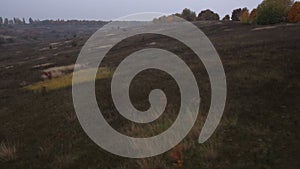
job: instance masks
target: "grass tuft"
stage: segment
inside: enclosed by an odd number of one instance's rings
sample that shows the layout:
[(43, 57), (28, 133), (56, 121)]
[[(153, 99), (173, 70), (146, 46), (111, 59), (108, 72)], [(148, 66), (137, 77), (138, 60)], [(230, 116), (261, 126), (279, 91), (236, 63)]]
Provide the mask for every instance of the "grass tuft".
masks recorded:
[(2, 143), (1, 141), (0, 148), (0, 161), (5, 162), (7, 162), (15, 160), (17, 157), (17, 150), (15, 145), (8, 143), (3, 141)]

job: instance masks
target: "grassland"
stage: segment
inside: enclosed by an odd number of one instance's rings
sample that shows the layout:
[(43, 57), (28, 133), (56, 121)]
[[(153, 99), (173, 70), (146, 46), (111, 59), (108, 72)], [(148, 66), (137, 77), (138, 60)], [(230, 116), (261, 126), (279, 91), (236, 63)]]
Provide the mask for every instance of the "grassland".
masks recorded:
[[(73, 27), (65, 26), (42, 25), (33, 27), (29, 25), (0, 28), (0, 35), (14, 37), (13, 43), (1, 44), (0, 51), (0, 169), (17, 169), (22, 168), (39, 169), (43, 168), (102, 169), (171, 169), (175, 168), (194, 169), (250, 169), (254, 168), (269, 169), (298, 169), (300, 165), (298, 158), (298, 154), (300, 150), (299, 116), (300, 108), (299, 102), (300, 98), (300, 24), (280, 24), (267, 27), (228, 22), (196, 22), (197, 26), (206, 33), (214, 45), (222, 60), (227, 78), (228, 94), (225, 111), (221, 123), (212, 137), (203, 144), (198, 144), (197, 140), (208, 111), (210, 100), (210, 84), (205, 70), (201, 62), (186, 47), (179, 47), (177, 43), (165, 37), (134, 37), (118, 45), (108, 57), (104, 59), (99, 71), (103, 70), (104, 74), (99, 75), (96, 84), (96, 90), (97, 100), (103, 115), (112, 127), (125, 134), (133, 136), (150, 136), (163, 131), (169, 127), (177, 116), (180, 99), (177, 85), (169, 75), (159, 71), (150, 70), (141, 73), (134, 79), (130, 88), (140, 92), (132, 92), (130, 96), (134, 106), (141, 110), (149, 109), (148, 95), (151, 90), (157, 88), (164, 90), (168, 99), (168, 104), (163, 116), (153, 123), (142, 125), (133, 123), (127, 120), (118, 113), (112, 102), (110, 91), (111, 76), (115, 68), (125, 56), (146, 46), (150, 42), (156, 41), (156, 47), (162, 47), (168, 43), (167, 49), (175, 53), (180, 57), (191, 67), (199, 86), (202, 100), (199, 115), (195, 126), (185, 139), (175, 148), (161, 155), (145, 159), (131, 159), (119, 157), (111, 154), (102, 149), (92, 142), (82, 129), (76, 117), (72, 101), (71, 74), (45, 81), (41, 77), (41, 70), (33, 68), (34, 66), (53, 62), (55, 67), (74, 64), (81, 48), (91, 34), (100, 27), (87, 25)], [(37, 92), (44, 86), (48, 90), (43, 93)], [(182, 166), (178, 164), (178, 155), (183, 162)], [(48, 47), (52, 43), (61, 44), (55, 47)]]

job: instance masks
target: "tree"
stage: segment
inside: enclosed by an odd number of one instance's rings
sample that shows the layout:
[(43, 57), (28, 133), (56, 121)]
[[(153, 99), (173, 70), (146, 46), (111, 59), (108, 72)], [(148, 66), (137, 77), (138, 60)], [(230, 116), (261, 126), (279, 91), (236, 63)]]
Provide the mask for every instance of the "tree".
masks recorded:
[(291, 22), (300, 22), (300, 2), (295, 2), (291, 8), (288, 13), (288, 21)]
[(22, 21), (18, 18), (14, 17), (16, 18), (13, 18), (14, 22), (14, 24), (22, 24)]
[(231, 19), (234, 21), (239, 21), (239, 19), (242, 13), (242, 9), (240, 8), (236, 9), (234, 9), (232, 13)]
[(273, 24), (281, 22), (286, 20), (287, 18), (288, 12), (293, 2), (292, 0), (264, 0), (257, 8), (257, 23), (260, 24)]
[(11, 18), (8, 22), (9, 25), (13, 25), (14, 23), (14, 22)]
[(249, 23), (250, 17), (249, 10), (246, 8), (245, 7), (242, 11), (241, 16), (240, 15), (239, 20), (243, 23)]
[(251, 12), (249, 18), (249, 22), (252, 23), (256, 23), (257, 17), (257, 10), (255, 7)]
[(4, 25), (8, 25), (9, 23), (9, 22), (8, 18), (5, 18), (4, 21)]
[(198, 20), (219, 20), (220, 18), (218, 14), (213, 12), (214, 11), (212, 11), (208, 9), (207, 10), (201, 11), (198, 16), (197, 19)]
[(195, 21), (196, 19), (196, 13), (187, 8), (186, 8), (182, 11), (181, 16), (182, 18), (188, 21)]
[(25, 26), (26, 23), (25, 18), (23, 18), (22, 21), (22, 22)]
[(29, 21), (29, 23), (32, 24), (35, 22), (33, 20), (30, 16)]
[(227, 13), (227, 16), (226, 14), (222, 20), (225, 21), (229, 21), (230, 19), (230, 17)]

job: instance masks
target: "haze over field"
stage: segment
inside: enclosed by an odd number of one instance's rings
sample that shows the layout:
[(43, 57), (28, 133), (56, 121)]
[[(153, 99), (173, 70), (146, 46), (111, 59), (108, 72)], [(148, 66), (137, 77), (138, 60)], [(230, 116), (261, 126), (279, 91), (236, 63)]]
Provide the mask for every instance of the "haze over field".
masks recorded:
[(232, 9), (246, 7), (249, 9), (255, 8), (263, 0), (228, 0), (224, 1), (212, 0), (153, 0), (149, 1), (141, 0), (84, 0), (86, 1), (78, 0), (25, 0), (2, 0), (0, 7), (0, 16), (10, 18), (16, 17), (23, 18), (27, 18), (31, 17), (35, 19), (79, 19), (94, 20), (92, 19), (101, 20), (113, 20), (113, 19), (134, 13), (143, 12), (153, 12), (172, 13), (181, 12), (183, 8), (188, 8), (194, 11), (199, 12), (205, 9), (210, 9), (218, 13), (222, 17), (227, 14), (231, 14)]

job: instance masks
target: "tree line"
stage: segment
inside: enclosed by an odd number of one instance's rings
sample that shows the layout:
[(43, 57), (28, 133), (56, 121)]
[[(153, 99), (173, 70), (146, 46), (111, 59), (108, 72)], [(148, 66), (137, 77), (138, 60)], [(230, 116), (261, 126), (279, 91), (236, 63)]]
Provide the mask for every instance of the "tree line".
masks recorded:
[(25, 18), (19, 19), (21, 18), (15, 17), (12, 19), (0, 17), (0, 26), (3, 25), (20, 25), (31, 24), (41, 22), (41, 21), (37, 19), (38, 20), (34, 20), (30, 17), (28, 20), (28, 22), (26, 22)]
[(260, 4), (259, 4), (257, 8), (254, 8), (250, 13), (247, 8), (239, 9), (234, 10), (233, 13), (232, 20), (240, 21), (244, 23), (251, 24), (255, 23), (263, 25), (268, 24), (274, 24), (282, 22), (300, 22), (300, 2), (295, 2), (292, 0), (265, 0)]
[(8, 19), (9, 18), (4, 18), (4, 20), (1, 16), (0, 18), (0, 25), (6, 25), (21, 24), (19, 25), (24, 24), (26, 24), (26, 22), (24, 18), (22, 20), (18, 18)]
[[(250, 11), (248, 8), (239, 8), (232, 11), (231, 18), (228, 14), (221, 20), (228, 21), (230, 20), (235, 21), (239, 21), (243, 23), (252, 24), (273, 24), (283, 22), (300, 22), (300, 2), (295, 2), (292, 0), (265, 0), (255, 8)], [(34, 24), (84, 24), (87, 22), (97, 24), (104, 24), (100, 21), (90, 21), (66, 20), (68, 21), (60, 20), (44, 20), (42, 21), (29, 18), (27, 23), (24, 18), (22, 20), (18, 18), (9, 19), (0, 17), (0, 26), (5, 25), (12, 25), (17, 24), (15, 25)], [(220, 16), (216, 13), (208, 9), (201, 11), (198, 15), (193, 11), (187, 8), (186, 8), (180, 13), (173, 14), (176, 16), (183, 18), (188, 21), (195, 21), (216, 20), (220, 20)], [(154, 21), (165, 20), (172, 20), (172, 17), (162, 17), (154, 20)]]
[(28, 22), (27, 23), (24, 17), (21, 21), (21, 19), (15, 17), (12, 19), (4, 18), (0, 17), (0, 26), (13, 25), (20, 25), (33, 24), (37, 25), (54, 24), (68, 24), (72, 25), (87, 24), (87, 22), (90, 26), (91, 24), (98, 25), (102, 25), (108, 22), (100, 21), (96, 21), (78, 20), (65, 20), (61, 19), (53, 20), (42, 20), (42, 21), (38, 19), (34, 20), (30, 17), (28, 20)]
[[(265, 0), (255, 8), (250, 11), (248, 8), (238, 8), (233, 10), (230, 17), (228, 14), (221, 20), (226, 21), (239, 21), (243, 23), (252, 24), (262, 24), (260, 25), (269, 24), (273, 24), (283, 22), (300, 22), (300, 2), (295, 2), (292, 0)], [(201, 11), (198, 15), (193, 11), (187, 8), (185, 8), (181, 13), (177, 13), (167, 17), (162, 17), (154, 20), (154, 21), (167, 20), (172, 20), (172, 16), (180, 17), (188, 21), (220, 20), (220, 16), (216, 13), (208, 9)]]

